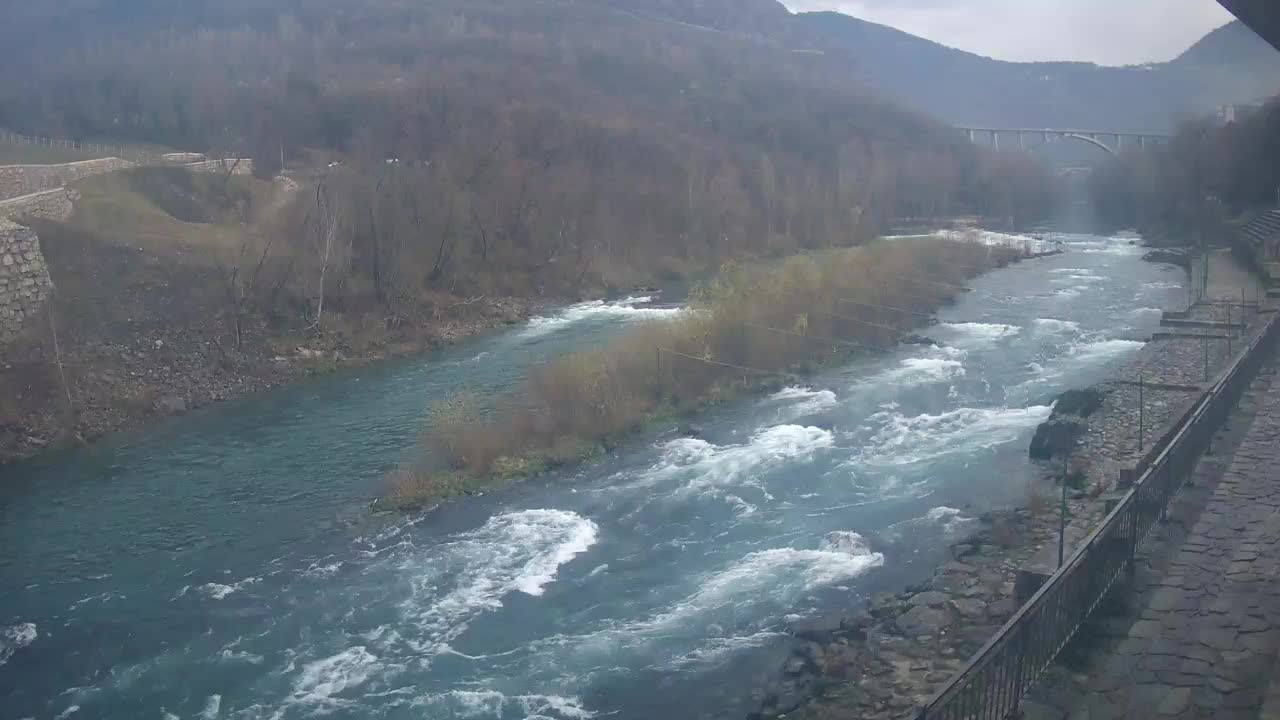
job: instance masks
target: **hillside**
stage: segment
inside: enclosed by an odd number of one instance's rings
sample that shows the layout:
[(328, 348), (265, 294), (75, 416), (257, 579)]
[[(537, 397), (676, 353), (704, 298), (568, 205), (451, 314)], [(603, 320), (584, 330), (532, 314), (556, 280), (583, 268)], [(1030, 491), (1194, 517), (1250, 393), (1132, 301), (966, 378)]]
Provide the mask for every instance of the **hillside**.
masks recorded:
[[(522, 315), (533, 307), (703, 276), (723, 264), (858, 245), (898, 221), (972, 214), (1003, 224), (1033, 223), (1052, 209), (1054, 182), (1045, 168), (1024, 155), (983, 151), (937, 120), (890, 102), (851, 76), (838, 58), (794, 51), (760, 30), (791, 17), (775, 3), (668, 3), (622, 10), (621, 4), (461, 0), (232, 0), (227, 2), (80, 0), (76, 3), (30, 6), (0, 30), (0, 82), (0, 127), (31, 134), (150, 143), (254, 160), (257, 182), (200, 179), (150, 169), (82, 184), (80, 205), (70, 221), (37, 224), (55, 287), (63, 361), (79, 417), (62, 417), (51, 327), (33, 327), (30, 341), (1, 349), (0, 389), (23, 402), (0, 410), (0, 456), (64, 435), (88, 437), (176, 407), (191, 407), (308, 372), (312, 364), (342, 364), (417, 351)], [(129, 365), (100, 372), (122, 347)], [(289, 180), (269, 184), (284, 160)], [(723, 28), (699, 25), (719, 16)]]
[(1280, 92), (1280, 54), (1238, 20), (1213, 31), (1172, 61), (1132, 67), (1107, 67), (1075, 62), (1014, 63), (996, 60), (942, 45), (895, 29), (835, 12), (790, 13), (774, 0), (694, 2), (591, 0), (595, 3), (722, 30), (765, 37), (782, 49), (822, 51), (851, 69), (852, 74), (890, 97), (956, 125), (1019, 127), (1078, 127), (1168, 133), (1181, 118), (1210, 114), (1221, 104), (1252, 103)]
[(793, 38), (842, 57), (855, 72), (891, 96), (957, 125), (1020, 127), (1075, 127), (1141, 131), (1169, 131), (1180, 117), (1209, 114), (1220, 104), (1254, 102), (1280, 90), (1280, 54), (1237, 21), (1211, 33), (1181, 56), (1167, 63), (1121, 68), (1079, 63), (1015, 63), (1000, 61), (957, 50), (880, 25), (829, 12), (795, 15)]

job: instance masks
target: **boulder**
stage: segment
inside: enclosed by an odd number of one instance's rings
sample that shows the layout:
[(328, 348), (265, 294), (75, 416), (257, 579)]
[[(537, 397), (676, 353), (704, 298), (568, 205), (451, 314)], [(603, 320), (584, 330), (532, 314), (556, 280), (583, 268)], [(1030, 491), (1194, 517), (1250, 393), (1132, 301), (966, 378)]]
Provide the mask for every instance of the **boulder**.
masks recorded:
[(1084, 426), (1079, 421), (1063, 417), (1052, 417), (1038, 427), (1030, 445), (1029, 454), (1032, 460), (1050, 460), (1055, 454), (1070, 450), (1084, 430)]
[(838, 615), (824, 617), (808, 618), (793, 622), (788, 626), (788, 630), (793, 636), (806, 640), (821, 642), (828, 642), (833, 635), (842, 629), (842, 618)]
[(874, 623), (874, 619), (868, 611), (864, 610), (859, 610), (848, 615), (842, 620), (841, 627), (843, 632), (861, 636), (865, 636), (866, 630)]
[(1149, 252), (1144, 255), (1143, 260), (1147, 262), (1173, 264), (1190, 270), (1192, 262), (1191, 254), (1186, 250), (1174, 248), (1161, 248)]
[(913, 607), (925, 606), (928, 607), (937, 607), (945, 605), (949, 599), (948, 595), (944, 593), (935, 591), (927, 591), (914, 596), (907, 602)]
[(931, 338), (917, 334), (909, 334), (902, 337), (901, 344), (912, 345), (939, 346), (937, 341)]
[(944, 608), (922, 605), (917, 605), (896, 619), (896, 624), (898, 628), (905, 636), (913, 638), (928, 635), (936, 635), (949, 624), (951, 618), (949, 614)]
[(896, 614), (906, 606), (895, 593), (881, 592), (877, 592), (872, 595), (868, 608), (868, 612), (873, 618), (882, 619)]
[(856, 532), (848, 531), (832, 531), (824, 538), (823, 549), (828, 551), (845, 553), (850, 555), (861, 556), (871, 553), (871, 547), (864, 537)]
[(951, 605), (959, 614), (963, 618), (972, 620), (986, 617), (987, 602), (977, 599), (956, 599), (951, 601)]
[(997, 620), (1004, 620), (1011, 616), (1018, 608), (1017, 603), (1011, 598), (1007, 598), (992, 603), (987, 607), (987, 611), (990, 617)]
[(1088, 417), (1101, 408), (1106, 396), (1106, 392), (1094, 387), (1081, 390), (1069, 390), (1058, 396), (1054, 406), (1054, 415), (1070, 415), (1082, 418)]
[(171, 415), (185, 413), (188, 408), (186, 400), (178, 396), (170, 395), (163, 397), (156, 401), (156, 409), (163, 413)]

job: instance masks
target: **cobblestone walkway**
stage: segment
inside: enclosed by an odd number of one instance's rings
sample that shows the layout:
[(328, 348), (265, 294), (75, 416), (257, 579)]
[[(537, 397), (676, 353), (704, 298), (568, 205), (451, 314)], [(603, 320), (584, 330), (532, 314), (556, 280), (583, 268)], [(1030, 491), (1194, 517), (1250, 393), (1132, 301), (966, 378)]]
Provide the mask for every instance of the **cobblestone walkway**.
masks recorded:
[[(1139, 607), (1118, 641), (1053, 694), (1070, 700), (1053, 704), (1065, 710), (1051, 715), (1082, 720), (1110, 720), (1114, 718), (1257, 718), (1273, 674), (1280, 637), (1280, 509), (1280, 384), (1265, 376), (1252, 393), (1252, 420), (1233, 418), (1243, 432), (1235, 451), (1197, 473), (1201, 496), (1189, 513), (1187, 530), (1163, 530), (1166, 548), (1145, 559), (1149, 567), (1136, 580)], [(1204, 475), (1221, 475), (1214, 486)]]

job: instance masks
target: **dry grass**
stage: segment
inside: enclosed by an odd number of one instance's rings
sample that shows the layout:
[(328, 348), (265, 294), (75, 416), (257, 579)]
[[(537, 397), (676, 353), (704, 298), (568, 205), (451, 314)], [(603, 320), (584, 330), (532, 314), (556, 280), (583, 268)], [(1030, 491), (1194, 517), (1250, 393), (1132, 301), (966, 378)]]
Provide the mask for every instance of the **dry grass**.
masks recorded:
[(392, 472), (387, 479), (387, 491), (384, 498), (394, 507), (401, 509), (412, 509), (425, 507), (444, 498), (467, 494), (471, 488), (461, 476), (444, 473), (427, 473), (411, 468), (400, 468)]
[[(210, 197), (212, 186), (220, 176), (187, 173), (194, 187), (174, 189), (187, 195), (191, 205), (209, 204), (208, 214), (216, 222), (185, 222), (167, 211), (153, 194), (160, 180), (159, 174), (170, 170), (162, 168), (143, 168), (91, 177), (73, 184), (80, 196), (69, 225), (91, 230), (102, 240), (132, 248), (140, 248), (177, 258), (194, 265), (215, 265), (220, 257), (224, 262), (235, 255), (246, 228), (231, 212), (220, 212)], [(269, 183), (246, 177), (233, 177), (230, 182), (238, 192), (252, 199), (257, 208), (266, 208), (272, 191)]]
[[(793, 257), (780, 263), (756, 266), (726, 265), (716, 279), (693, 293), (689, 311), (670, 319), (635, 327), (599, 349), (564, 356), (532, 371), (523, 388), (487, 409), (466, 392), (433, 407), (424, 440), (435, 468), (411, 472), (416, 476), (464, 477), (477, 481), (520, 477), (600, 452), (657, 418), (713, 404), (782, 375), (799, 374), (841, 355), (889, 350), (900, 335), (923, 321), (916, 313), (930, 313), (959, 294), (966, 279), (1012, 260), (1017, 253), (970, 242), (929, 239), (905, 239)], [(448, 489), (444, 481), (418, 480), (418, 487)], [(872, 304), (911, 312), (873, 309)]]
[(1036, 484), (1029, 488), (1027, 503), (1027, 508), (1034, 517), (1039, 517), (1048, 513), (1055, 508), (1055, 499), (1047, 490)]

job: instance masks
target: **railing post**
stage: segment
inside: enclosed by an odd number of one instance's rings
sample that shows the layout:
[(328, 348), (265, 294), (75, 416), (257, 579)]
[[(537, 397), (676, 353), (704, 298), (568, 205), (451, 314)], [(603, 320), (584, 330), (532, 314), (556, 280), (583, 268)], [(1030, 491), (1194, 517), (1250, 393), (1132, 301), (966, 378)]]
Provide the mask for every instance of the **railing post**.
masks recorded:
[(1144, 451), (1145, 401), (1145, 379), (1144, 374), (1140, 374), (1139, 381), (1139, 413), (1138, 436), (1138, 447), (1140, 455)]

